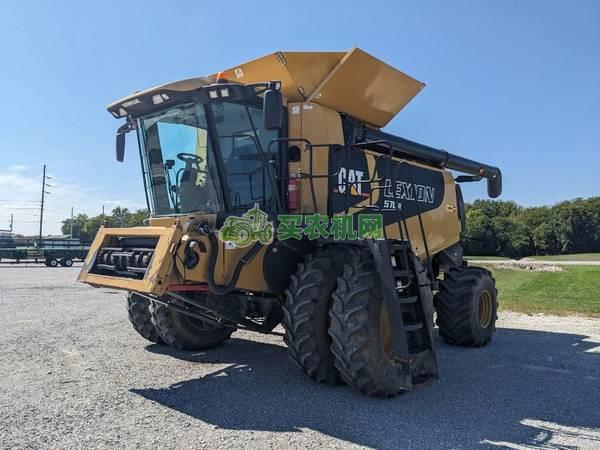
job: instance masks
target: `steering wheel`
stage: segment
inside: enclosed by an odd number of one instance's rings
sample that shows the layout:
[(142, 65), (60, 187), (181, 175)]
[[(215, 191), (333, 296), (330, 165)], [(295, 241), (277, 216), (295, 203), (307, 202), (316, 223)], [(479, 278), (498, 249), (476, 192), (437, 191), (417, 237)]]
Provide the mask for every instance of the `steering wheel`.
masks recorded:
[(195, 154), (191, 153), (178, 153), (176, 156), (178, 159), (186, 163), (186, 167), (189, 164), (194, 163), (198, 163), (203, 161), (203, 158)]

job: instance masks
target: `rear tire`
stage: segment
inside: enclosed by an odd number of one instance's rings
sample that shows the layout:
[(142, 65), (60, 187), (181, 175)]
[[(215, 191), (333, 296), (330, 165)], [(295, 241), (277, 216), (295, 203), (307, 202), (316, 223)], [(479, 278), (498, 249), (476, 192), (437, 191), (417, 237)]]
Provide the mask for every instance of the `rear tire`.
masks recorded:
[(468, 267), (460, 269), (452, 269), (444, 274), (444, 280), (440, 283), (440, 287), (434, 302), (437, 314), (437, 323), (440, 335), (448, 344), (465, 346), (480, 347), (491, 341), (497, 318), (497, 291), (494, 278), (488, 270), (477, 267)]
[(149, 309), (150, 301), (143, 297), (133, 292), (129, 292), (127, 295), (127, 305), (128, 317), (133, 327), (142, 337), (151, 342), (158, 344), (164, 344), (163, 340), (158, 333), (151, 321), (151, 317)]
[(160, 336), (167, 344), (182, 350), (200, 350), (214, 347), (219, 345), (229, 338), (236, 328), (225, 326), (216, 326), (208, 324), (198, 319), (180, 313), (160, 303), (153, 302), (150, 306), (150, 311), (152, 322)]
[(342, 274), (344, 262), (349, 252), (346, 248), (332, 246), (327, 248), (317, 250), (315, 254), (309, 255), (303, 263), (299, 264), (297, 272), (291, 276), (291, 283), (286, 292), (287, 298), (283, 306), (284, 318), (282, 324), (285, 330), (285, 335), (284, 339), (287, 345), (289, 357), (299, 369), (315, 381), (327, 384), (335, 384), (341, 381), (339, 373), (334, 364), (335, 359), (330, 349), (331, 339), (328, 333), (329, 323), (329, 311), (332, 301), (332, 293), (336, 290), (338, 277)]

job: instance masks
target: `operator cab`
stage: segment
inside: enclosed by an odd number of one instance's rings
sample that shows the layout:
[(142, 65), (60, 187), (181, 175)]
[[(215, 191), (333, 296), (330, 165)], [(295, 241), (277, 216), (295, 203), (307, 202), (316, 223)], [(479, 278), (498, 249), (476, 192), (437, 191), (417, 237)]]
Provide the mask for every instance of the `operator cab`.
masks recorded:
[(278, 145), (269, 145), (280, 136), (283, 119), (283, 99), (277, 82), (246, 85), (230, 83), (203, 84), (193, 91), (180, 92), (167, 89), (160, 93), (137, 94), (135, 98), (109, 107), (113, 115), (127, 118), (127, 124), (119, 129), (117, 136), (117, 159), (123, 161), (125, 143), (124, 134), (133, 129), (137, 131), (148, 202), (152, 216), (174, 215), (191, 213), (216, 214), (222, 217), (245, 212), (258, 202), (265, 211), (274, 211), (280, 194), (269, 171), (278, 157)]

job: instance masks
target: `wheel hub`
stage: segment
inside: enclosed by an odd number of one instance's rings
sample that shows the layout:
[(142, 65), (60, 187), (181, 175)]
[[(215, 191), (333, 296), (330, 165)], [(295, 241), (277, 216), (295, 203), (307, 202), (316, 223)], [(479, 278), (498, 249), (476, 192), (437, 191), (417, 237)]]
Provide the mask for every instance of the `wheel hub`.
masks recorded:
[(493, 310), (493, 303), (492, 296), (490, 292), (485, 289), (480, 295), (479, 299), (478, 310), (478, 317), (481, 327), (486, 328), (489, 326), (492, 320)]

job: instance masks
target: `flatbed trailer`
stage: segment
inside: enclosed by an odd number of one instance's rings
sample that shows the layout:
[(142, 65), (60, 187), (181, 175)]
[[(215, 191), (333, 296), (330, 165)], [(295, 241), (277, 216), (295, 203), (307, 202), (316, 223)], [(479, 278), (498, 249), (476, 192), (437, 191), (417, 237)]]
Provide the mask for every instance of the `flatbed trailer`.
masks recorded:
[(0, 249), (0, 264), (16, 264), (23, 263), (44, 264), (48, 267), (56, 267), (60, 266), (67, 267), (71, 267), (75, 261), (83, 261), (89, 249), (89, 245), (81, 245), (77, 246), (71, 246), (44, 248), (45, 247), (24, 247), (4, 248)]

